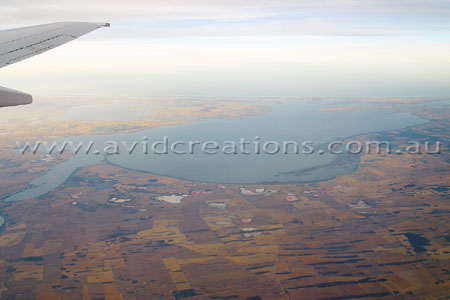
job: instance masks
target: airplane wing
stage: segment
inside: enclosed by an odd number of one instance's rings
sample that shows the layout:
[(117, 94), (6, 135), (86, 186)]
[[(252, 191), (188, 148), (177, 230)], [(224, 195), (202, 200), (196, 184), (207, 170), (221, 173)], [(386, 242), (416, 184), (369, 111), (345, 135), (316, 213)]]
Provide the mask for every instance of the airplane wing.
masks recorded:
[[(7, 30), (0, 31), (0, 68), (4, 67), (28, 58), (42, 53), (73, 40), (83, 35), (101, 27), (110, 27), (109, 23), (68, 22), (61, 22), (34, 26)], [(11, 89), (0, 87), (0, 107), (27, 104), (32, 103), (32, 96), (25, 93), (19, 92)]]

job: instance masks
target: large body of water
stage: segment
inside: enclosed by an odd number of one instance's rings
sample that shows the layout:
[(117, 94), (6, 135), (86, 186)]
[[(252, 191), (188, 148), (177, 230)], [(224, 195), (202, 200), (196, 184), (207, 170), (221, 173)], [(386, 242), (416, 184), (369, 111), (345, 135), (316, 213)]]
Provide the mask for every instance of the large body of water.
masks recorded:
[[(413, 114), (391, 110), (367, 109), (362, 106), (358, 110), (340, 111), (321, 111), (326, 105), (304, 101), (292, 101), (274, 105), (271, 112), (260, 116), (229, 119), (215, 119), (178, 125), (154, 128), (132, 133), (105, 135), (90, 135), (67, 137), (57, 142), (71, 141), (75, 144), (82, 141), (86, 144), (90, 141), (94, 142), (94, 149), (103, 150), (112, 140), (120, 144), (123, 140), (129, 147), (135, 142), (139, 143), (132, 155), (128, 154), (124, 151), (117, 155), (83, 154), (74, 155), (66, 161), (51, 168), (48, 173), (31, 181), (27, 189), (8, 195), (5, 201), (18, 201), (40, 196), (54, 189), (64, 182), (78, 168), (98, 163), (105, 159), (110, 163), (131, 169), (195, 181), (225, 183), (288, 183), (313, 181), (331, 178), (337, 175), (353, 171), (357, 165), (357, 159), (345, 159), (346, 163), (332, 164), (342, 158), (329, 153), (297, 154), (290, 148), (289, 154), (255, 154), (254, 147), (255, 137), (259, 137), (260, 146), (266, 141), (276, 141), (281, 144), (285, 141), (295, 141), (300, 144), (305, 141), (311, 141), (317, 145), (359, 134), (397, 129), (423, 123), (427, 121)], [(217, 141), (222, 148), (227, 140), (238, 143), (241, 138), (252, 143), (247, 148), (252, 154), (237, 154), (225, 154), (221, 151), (217, 154), (206, 154), (202, 151), (194, 151), (194, 154), (156, 154), (151, 151), (146, 155), (143, 150), (144, 142), (150, 145), (156, 141), (162, 141), (164, 136), (168, 137), (169, 144), (175, 141)], [(182, 150), (188, 148), (178, 147)]]

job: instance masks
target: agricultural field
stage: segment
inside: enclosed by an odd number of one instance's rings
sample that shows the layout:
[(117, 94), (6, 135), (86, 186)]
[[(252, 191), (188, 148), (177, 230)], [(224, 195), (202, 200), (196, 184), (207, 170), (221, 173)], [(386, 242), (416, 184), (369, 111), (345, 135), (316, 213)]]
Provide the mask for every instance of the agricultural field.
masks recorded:
[[(0, 299), (103, 299), (108, 300), (131, 299), (307, 299), (330, 300), (359, 299), (447, 299), (450, 291), (450, 204), (449, 199), (450, 166), (449, 143), (449, 107), (422, 108), (413, 101), (398, 100), (377, 105), (411, 112), (429, 120), (426, 124), (397, 130), (361, 135), (357, 137), (360, 141), (389, 140), (394, 146), (394, 152), (362, 154), (357, 170), (330, 180), (299, 184), (249, 185), (194, 182), (125, 169), (105, 162), (79, 169), (61, 186), (42, 197), (13, 203), (1, 203), (1, 214), (6, 220), (0, 235)], [(4, 167), (0, 171), (0, 186), (5, 194), (26, 185), (28, 180), (56, 162), (34, 159), (23, 163), (16, 170), (23, 173), (20, 181), (15, 181)], [(397, 154), (395, 150), (406, 148), (410, 139), (421, 141), (438, 140), (444, 142), (441, 154)], [(218, 114), (226, 108), (220, 103), (210, 113)], [(169, 118), (181, 113), (176, 110), (163, 115)], [(249, 108), (233, 104), (245, 115)], [(191, 106), (189, 113), (195, 114), (195, 106)]]

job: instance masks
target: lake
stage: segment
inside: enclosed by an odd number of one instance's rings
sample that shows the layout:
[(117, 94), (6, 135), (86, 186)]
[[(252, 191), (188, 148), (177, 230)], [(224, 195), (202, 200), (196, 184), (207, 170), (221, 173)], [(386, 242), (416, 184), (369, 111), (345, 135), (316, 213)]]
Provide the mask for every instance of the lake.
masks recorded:
[[(329, 179), (337, 175), (351, 172), (357, 168), (359, 161), (358, 155), (322, 153), (298, 154), (288, 146), (288, 153), (267, 154), (262, 151), (258, 155), (255, 150), (257, 144), (261, 147), (267, 141), (277, 142), (281, 145), (287, 141), (296, 141), (299, 145), (306, 141), (312, 141), (316, 147), (325, 143), (364, 133), (375, 132), (397, 129), (424, 123), (426, 120), (412, 114), (393, 110), (369, 108), (365, 105), (356, 105), (357, 110), (322, 110), (330, 105), (308, 101), (288, 101), (284, 104), (273, 104), (271, 112), (258, 116), (242, 118), (212, 119), (178, 125), (158, 127), (131, 133), (104, 135), (88, 135), (69, 137), (58, 140), (60, 144), (65, 141), (72, 141), (75, 145), (81, 142), (86, 144), (90, 141), (94, 142), (94, 148), (99, 150), (97, 154), (78, 154), (53, 167), (45, 174), (30, 181), (28, 189), (18, 191), (5, 197), (5, 201), (18, 201), (44, 195), (62, 184), (78, 168), (99, 163), (103, 160), (125, 168), (194, 181), (221, 183), (256, 184), (297, 183)], [(220, 145), (218, 154), (208, 154), (198, 149), (192, 154), (176, 154), (171, 151), (167, 154), (156, 154), (152, 151), (144, 153), (144, 146), (159, 141), (163, 141), (165, 136), (170, 144), (176, 141), (194, 141), (202, 143), (213, 141)], [(239, 149), (238, 154), (227, 154), (221, 151), (224, 145), (237, 144), (242, 139), (249, 142), (247, 150), (251, 154), (244, 154)], [(125, 152), (124, 146), (120, 148), (120, 154), (106, 155), (103, 150), (113, 142), (130, 147), (135, 141), (137, 145), (132, 155)], [(188, 150), (179, 143), (177, 151)], [(159, 144), (156, 150), (163, 151), (164, 146)], [(268, 147), (271, 152), (276, 148)]]

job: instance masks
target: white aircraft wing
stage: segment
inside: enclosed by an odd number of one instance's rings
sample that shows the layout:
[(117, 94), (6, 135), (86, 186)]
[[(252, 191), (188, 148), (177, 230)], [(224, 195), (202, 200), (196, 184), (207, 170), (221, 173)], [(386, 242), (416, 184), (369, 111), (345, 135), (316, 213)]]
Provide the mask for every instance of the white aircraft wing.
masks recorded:
[[(14, 29), (0, 31), (0, 68), (42, 53), (73, 40), (100, 27), (110, 27), (109, 23), (68, 22), (61, 22)], [(0, 107), (27, 104), (31, 103), (32, 99), (31, 95), (6, 88), (0, 87)]]

